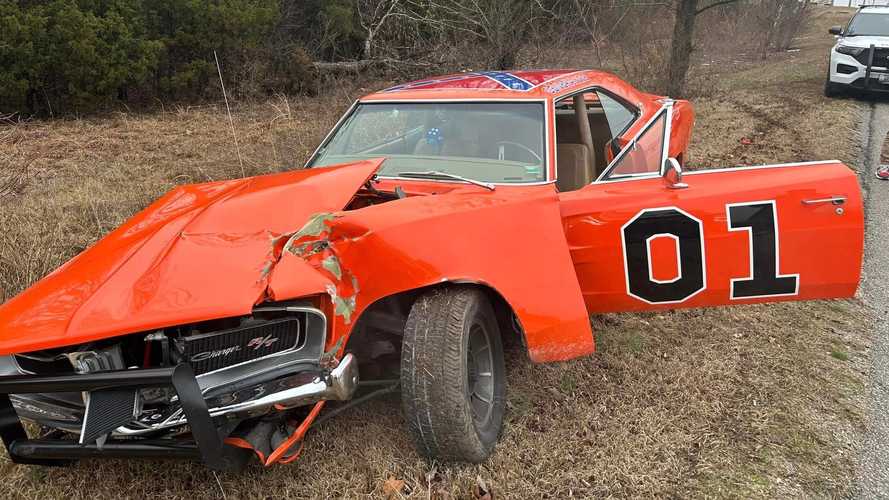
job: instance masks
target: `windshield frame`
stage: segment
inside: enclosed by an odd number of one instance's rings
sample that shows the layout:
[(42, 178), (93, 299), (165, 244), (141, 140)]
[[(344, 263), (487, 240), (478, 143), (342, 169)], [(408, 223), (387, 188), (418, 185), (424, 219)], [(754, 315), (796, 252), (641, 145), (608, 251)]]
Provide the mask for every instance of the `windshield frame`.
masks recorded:
[[(665, 170), (665, 162), (669, 155), (669, 148), (672, 131), (673, 109), (675, 104), (674, 100), (668, 98), (663, 101), (661, 106), (629, 140), (621, 150), (606, 167), (597, 179), (592, 184), (599, 183), (617, 182), (645, 178), (663, 177)], [(665, 115), (665, 122), (659, 167), (657, 171), (612, 175), (614, 170), (619, 166), (624, 157), (630, 153), (639, 139), (655, 125), (662, 115)]]
[[(513, 103), (537, 103), (541, 105), (544, 119), (544, 144), (543, 165), (545, 176), (544, 180), (517, 182), (509, 182), (483, 181), (496, 186), (523, 186), (552, 184), (556, 182), (554, 173), (552, 169), (553, 162), (552, 139), (553, 128), (552, 123), (552, 106), (549, 106), (550, 100), (545, 97), (539, 98), (459, 98), (445, 99), (441, 98), (403, 99), (380, 99), (356, 100), (339, 120), (311, 155), (303, 168), (313, 168), (312, 163), (316, 161), (321, 151), (329, 144), (332, 139), (349, 120), (361, 105), (388, 104), (399, 104), (403, 103), (416, 104), (457, 103), (467, 104), (500, 102)], [(404, 177), (392, 175), (378, 175), (378, 179), (392, 179), (417, 182), (434, 182), (468, 184), (464, 181), (448, 179), (422, 179), (415, 177)]]

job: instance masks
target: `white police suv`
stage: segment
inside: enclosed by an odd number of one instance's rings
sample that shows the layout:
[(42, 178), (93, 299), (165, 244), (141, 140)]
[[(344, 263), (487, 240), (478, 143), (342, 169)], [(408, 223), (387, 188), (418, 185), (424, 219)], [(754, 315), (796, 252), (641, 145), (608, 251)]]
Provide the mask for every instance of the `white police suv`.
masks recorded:
[(866, 6), (859, 8), (846, 27), (834, 26), (828, 32), (839, 37), (831, 51), (827, 79), (825, 83), (824, 94), (829, 97), (835, 96), (847, 89), (853, 89), (880, 91), (889, 91), (889, 6)]

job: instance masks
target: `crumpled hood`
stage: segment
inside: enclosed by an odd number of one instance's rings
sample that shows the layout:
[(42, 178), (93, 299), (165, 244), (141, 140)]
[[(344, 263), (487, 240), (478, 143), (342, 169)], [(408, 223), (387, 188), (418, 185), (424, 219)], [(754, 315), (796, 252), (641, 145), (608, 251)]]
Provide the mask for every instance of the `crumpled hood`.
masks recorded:
[[(99, 242), (0, 307), (0, 355), (77, 344), (118, 335), (217, 318), (249, 314), (253, 305), (266, 297), (268, 276), (276, 261), (275, 244), (301, 228), (314, 213), (342, 210), (361, 186), (376, 172), (383, 160), (377, 159), (330, 167), (302, 170), (273, 175), (177, 187)], [(303, 278), (309, 287), (321, 282), (316, 270), (307, 265), (287, 268), (295, 281)], [(323, 287), (310, 292), (324, 293)]]

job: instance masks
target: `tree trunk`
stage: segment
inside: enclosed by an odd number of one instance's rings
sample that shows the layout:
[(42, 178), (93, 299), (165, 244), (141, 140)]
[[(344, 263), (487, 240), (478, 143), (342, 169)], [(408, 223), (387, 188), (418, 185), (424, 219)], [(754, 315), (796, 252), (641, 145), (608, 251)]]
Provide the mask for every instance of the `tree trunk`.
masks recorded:
[(500, 70), (510, 70), (515, 69), (517, 55), (515, 50), (511, 49), (500, 49), (498, 52), (495, 63), (495, 69)]
[(364, 42), (363, 51), (363, 60), (369, 60), (373, 58), (373, 39), (376, 33), (372, 30), (368, 30), (367, 36)]
[(676, 0), (676, 11), (669, 67), (669, 73), (666, 91), (669, 96), (676, 98), (685, 97), (686, 78), (690, 63), (690, 58), (693, 46), (694, 29), (698, 0)]

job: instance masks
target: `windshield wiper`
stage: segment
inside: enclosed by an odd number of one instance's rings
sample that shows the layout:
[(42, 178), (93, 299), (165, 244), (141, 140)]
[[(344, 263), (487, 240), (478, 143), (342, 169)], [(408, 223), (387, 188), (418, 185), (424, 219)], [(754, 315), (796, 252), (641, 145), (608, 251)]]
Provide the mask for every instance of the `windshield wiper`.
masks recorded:
[(485, 182), (445, 172), (432, 170), (433, 171), (415, 172), (399, 172), (397, 175), (401, 177), (416, 178), (442, 178), (462, 181), (485, 188), (492, 191), (495, 190), (495, 184)]

